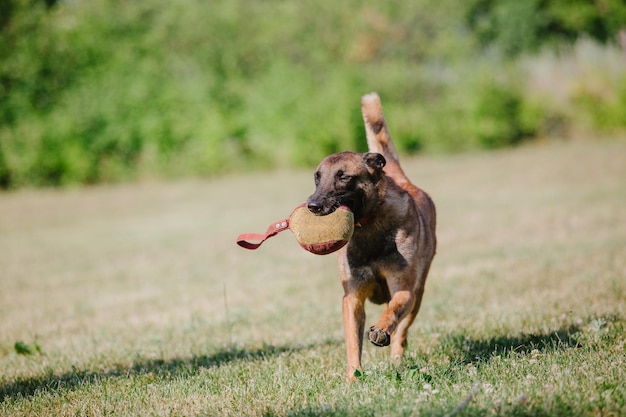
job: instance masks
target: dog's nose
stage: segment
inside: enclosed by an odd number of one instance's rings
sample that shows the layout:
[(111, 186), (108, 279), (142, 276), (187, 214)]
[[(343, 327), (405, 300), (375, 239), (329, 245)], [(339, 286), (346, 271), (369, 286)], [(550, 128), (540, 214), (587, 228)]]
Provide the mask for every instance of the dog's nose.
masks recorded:
[(323, 206), (320, 202), (316, 201), (309, 201), (308, 200), (307, 205), (308, 210), (314, 214), (317, 214), (321, 212), (323, 208)]

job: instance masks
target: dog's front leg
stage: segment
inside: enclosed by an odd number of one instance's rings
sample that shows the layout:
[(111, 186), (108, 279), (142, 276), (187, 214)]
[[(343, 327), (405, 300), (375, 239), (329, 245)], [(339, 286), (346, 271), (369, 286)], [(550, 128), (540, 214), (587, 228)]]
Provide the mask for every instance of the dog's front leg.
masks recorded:
[(342, 309), (344, 332), (344, 336), (347, 359), (347, 377), (348, 381), (355, 381), (355, 370), (361, 370), (361, 359), (366, 315), (364, 306), (366, 297), (360, 287), (355, 285), (344, 248), (338, 258), (341, 281), (344, 291)]
[(357, 293), (350, 292), (346, 292), (343, 298), (343, 303), (342, 307), (343, 315), (344, 334), (347, 358), (347, 378), (350, 382), (355, 380), (355, 370), (361, 370), (361, 360), (365, 318), (364, 300), (359, 297)]
[(377, 323), (371, 327), (368, 336), (369, 340), (374, 344), (378, 346), (388, 346), (391, 341), (391, 335), (400, 321), (412, 309), (415, 302), (415, 297), (410, 290), (400, 290), (393, 293), (392, 297), (386, 308), (381, 315)]

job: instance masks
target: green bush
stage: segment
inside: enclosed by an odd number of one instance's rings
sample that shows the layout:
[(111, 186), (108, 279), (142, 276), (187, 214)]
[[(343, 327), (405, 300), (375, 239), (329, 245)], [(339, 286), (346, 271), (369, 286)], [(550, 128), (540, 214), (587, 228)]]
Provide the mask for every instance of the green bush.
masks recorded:
[(525, 78), (524, 98), (526, 103), (535, 103), (534, 108), (539, 109), (540, 127), (539, 135), (590, 137), (613, 135), (618, 136), (624, 135), (626, 127), (626, 69), (624, 65), (623, 50), (615, 46), (604, 46), (583, 37), (573, 45), (561, 48), (557, 51), (545, 50), (523, 63)]
[(491, 82), (481, 86), (477, 93), (476, 102), (471, 113), (473, 127), (470, 131), (475, 135), (481, 147), (488, 148), (498, 148), (517, 144), (523, 139), (531, 137), (537, 133), (538, 127), (535, 121), (528, 121), (525, 116), (524, 97), (517, 87), (511, 83), (501, 84)]
[[(569, 94), (576, 106), (536, 105), (545, 101), (529, 86), (527, 69), (522, 60), (510, 61), (506, 52), (510, 42), (520, 42), (520, 54), (534, 34), (523, 25), (511, 26), (509, 35), (499, 32), (500, 48), (484, 49), (483, 33), (468, 16), (482, 16), (475, 5), (500, 6), (483, 11), (521, 9), (511, 19), (537, 14), (536, 1), (521, 7), (511, 0), (461, 3), (451, 0), (394, 1), (374, 3), (359, 0), (306, 2), (235, 0), (210, 2), (152, 0), (145, 2), (98, 0), (87, 2), (61, 2), (38, 0), (8, 0), (2, 4), (0, 23), (0, 187), (45, 186), (123, 181), (146, 177), (207, 176), (235, 171), (313, 165), (326, 154), (345, 149), (366, 150), (359, 106), (360, 95), (372, 91), (380, 92), (397, 146), (403, 152), (445, 152), (508, 146), (547, 130), (544, 125), (558, 116), (567, 123), (587, 117), (592, 125), (610, 131), (623, 129), (623, 92), (612, 98), (585, 88)], [(608, 104), (608, 114), (597, 111)]]
[(619, 32), (625, 29), (626, 15), (626, 3), (622, 0), (603, 0), (599, 2), (586, 0), (471, 0), (466, 3), (465, 19), (481, 46), (496, 49), (510, 56), (516, 56), (526, 52), (536, 52), (546, 45), (559, 45), (565, 42), (569, 44), (583, 37), (587, 37), (603, 43), (615, 42)]
[(580, 108), (584, 114), (588, 115), (589, 123), (591, 130), (610, 133), (617, 130), (626, 131), (626, 74), (619, 79), (610, 81), (606, 80), (597, 82), (595, 86), (587, 85), (581, 85), (575, 93), (573, 99), (575, 105)]

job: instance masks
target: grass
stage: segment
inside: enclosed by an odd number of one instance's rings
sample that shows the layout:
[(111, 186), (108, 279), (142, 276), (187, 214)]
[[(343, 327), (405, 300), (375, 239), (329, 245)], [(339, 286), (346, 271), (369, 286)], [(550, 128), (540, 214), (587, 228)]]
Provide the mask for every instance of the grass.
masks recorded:
[[(312, 191), (311, 172), (293, 171), (201, 181), (197, 180), (48, 191), (22, 191), (0, 195), (0, 416), (128, 415), (390, 416), (499, 415), (516, 416), (623, 415), (626, 411), (625, 331), (626, 317), (626, 142), (608, 140), (593, 142), (555, 142), (490, 153), (406, 159), (407, 172), (434, 196), (439, 216), (439, 249), (430, 277), (422, 310), (411, 331), (407, 357), (399, 368), (388, 363), (388, 350), (364, 346), (364, 373), (354, 385), (344, 383), (344, 355), (340, 306), (341, 296), (334, 256), (320, 257), (303, 252), (287, 232), (273, 238), (255, 253), (242, 250), (233, 243), (240, 232), (264, 231), (269, 223), (285, 216)], [(368, 304), (368, 323), (374, 321), (381, 308)]]

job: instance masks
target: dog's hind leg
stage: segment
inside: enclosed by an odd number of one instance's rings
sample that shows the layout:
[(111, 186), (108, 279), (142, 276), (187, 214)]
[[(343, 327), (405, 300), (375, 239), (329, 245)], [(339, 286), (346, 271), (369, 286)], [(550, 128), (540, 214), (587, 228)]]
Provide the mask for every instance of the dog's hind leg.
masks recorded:
[(407, 343), (407, 338), (408, 330), (418, 314), (424, 292), (424, 287), (419, 287), (415, 293), (415, 301), (412, 309), (398, 324), (391, 336), (391, 358), (395, 363), (399, 363), (402, 359)]
[(407, 343), (407, 338), (408, 330), (414, 321), (420, 309), (424, 292), (426, 279), (430, 268), (430, 261), (418, 272), (419, 279), (416, 286), (413, 291), (414, 301), (412, 308), (408, 314), (400, 320), (395, 330), (391, 336), (391, 359), (398, 364), (402, 359)]

